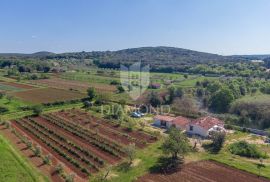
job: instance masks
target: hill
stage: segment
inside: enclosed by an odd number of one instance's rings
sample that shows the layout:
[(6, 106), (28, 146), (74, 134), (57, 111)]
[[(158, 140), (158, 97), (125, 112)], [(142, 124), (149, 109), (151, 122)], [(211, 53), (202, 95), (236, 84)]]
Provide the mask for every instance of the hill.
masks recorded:
[(26, 57), (48, 59), (72, 59), (78, 60), (91, 59), (98, 67), (105, 68), (119, 68), (121, 64), (130, 65), (136, 62), (141, 61), (143, 65), (149, 64), (152, 71), (159, 71), (163, 72), (180, 71), (186, 70), (187, 67), (192, 67), (198, 64), (224, 64), (232, 62), (239, 62), (243, 61), (250, 60), (250, 58), (243, 57), (227, 56), (202, 52), (186, 49), (181, 48), (169, 47), (159, 46), (161, 47), (145, 47), (125, 49), (117, 51), (101, 51), (83, 52), (79, 52), (56, 54), (48, 52), (40, 52), (32, 54), (0, 54), (0, 56), (6, 56)]
[(6, 57), (4, 58), (13, 57), (21, 57), (26, 58), (24, 57), (34, 58), (36, 57), (37, 58), (50, 56), (55, 55), (55, 53), (44, 51), (40, 51), (42, 52), (38, 52), (31, 54), (15, 53), (0, 53), (0, 57)]
[(270, 57), (270, 54), (265, 54), (259, 55), (260, 54), (256, 55), (236, 55), (232, 57), (239, 58), (243, 58), (255, 60), (262, 60)]
[[(140, 61), (144, 64), (149, 64), (152, 70), (159, 71), (168, 71), (173, 70), (180, 71), (185, 68), (199, 64), (223, 64), (231, 62), (237, 62), (249, 60), (248, 58), (237, 57), (229, 56), (223, 56), (215, 54), (208, 53), (195, 51), (186, 49), (171, 47), (161, 47), (146, 47), (125, 49), (117, 51), (102, 51), (84, 52), (70, 53), (58, 54), (53, 56), (49, 56), (46, 58), (55, 58), (62, 59), (60, 58), (90, 59), (94, 60), (94, 63), (100, 67), (105, 68), (119, 68), (120, 64), (129, 65), (134, 63)], [(154, 69), (158, 68), (158, 70)]]

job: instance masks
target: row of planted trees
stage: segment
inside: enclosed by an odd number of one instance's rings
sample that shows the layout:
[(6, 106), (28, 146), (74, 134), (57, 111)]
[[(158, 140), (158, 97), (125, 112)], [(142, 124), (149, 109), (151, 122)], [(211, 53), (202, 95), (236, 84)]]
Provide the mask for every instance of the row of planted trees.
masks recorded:
[(53, 164), (52, 161), (52, 155), (50, 154), (44, 154), (40, 145), (35, 144), (32, 140), (25, 135), (15, 129), (11, 124), (11, 122), (7, 121), (0, 121), (0, 125), (4, 125), (6, 129), (10, 129), (13, 134), (18, 138), (19, 138), (20, 142), (24, 143), (26, 145), (26, 149), (30, 150), (32, 151), (34, 156), (37, 157), (41, 158), (43, 162), (43, 165), (54, 165), (54, 169), (55, 173), (57, 173), (67, 182), (73, 182), (75, 177), (75, 174), (71, 173), (72, 174), (68, 174), (64, 172), (64, 165), (61, 163)]
[(43, 115), (42, 117), (48, 121), (67, 131), (80, 138), (92, 145), (93, 145), (106, 152), (117, 157), (121, 157), (124, 152), (124, 146), (115, 142), (112, 141), (103, 136), (102, 136), (98, 133), (85, 128), (79, 125), (66, 120), (63, 119), (65, 118), (60, 118), (59, 116), (55, 116), (50, 114), (51, 115)]

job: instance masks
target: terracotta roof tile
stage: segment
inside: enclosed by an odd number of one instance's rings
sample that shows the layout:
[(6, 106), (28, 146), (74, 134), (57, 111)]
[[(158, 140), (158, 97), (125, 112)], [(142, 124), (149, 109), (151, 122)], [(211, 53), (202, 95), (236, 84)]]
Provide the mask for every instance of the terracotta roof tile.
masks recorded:
[(208, 130), (214, 126), (216, 125), (220, 125), (223, 126), (224, 124), (225, 123), (217, 118), (216, 118), (209, 116), (205, 116), (207, 117), (202, 117), (192, 121), (191, 124), (200, 126), (201, 127)]
[(191, 121), (187, 118), (180, 116), (176, 117), (172, 122), (173, 124), (181, 126), (183, 128), (185, 128), (190, 122)]
[(153, 118), (156, 119), (164, 121), (170, 122), (176, 118), (174, 117), (162, 115), (157, 115)]

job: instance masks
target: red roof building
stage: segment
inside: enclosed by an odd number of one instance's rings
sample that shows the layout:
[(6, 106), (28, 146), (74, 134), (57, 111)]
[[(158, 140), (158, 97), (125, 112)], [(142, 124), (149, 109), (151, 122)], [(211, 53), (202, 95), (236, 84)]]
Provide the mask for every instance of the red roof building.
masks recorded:
[(190, 122), (191, 121), (187, 118), (181, 116), (175, 117), (160, 115), (158, 115), (154, 117), (154, 125), (161, 127), (167, 128), (171, 128), (169, 127), (173, 126), (182, 130), (186, 130), (187, 129)]
[(172, 124), (179, 126), (182, 128), (186, 128), (189, 124), (190, 123), (190, 119), (189, 119), (185, 117), (179, 116), (175, 118), (172, 122)]
[(211, 135), (210, 133), (213, 132), (221, 132), (225, 131), (224, 126), (224, 122), (217, 118), (209, 116), (203, 117), (193, 120), (180, 116), (176, 117), (162, 115), (158, 115), (154, 117), (154, 125), (163, 128), (167, 128), (167, 129), (173, 126), (182, 130), (183, 130), (192, 135), (198, 135), (203, 137), (207, 137)]
[(191, 124), (196, 125), (208, 130), (211, 128), (216, 125), (219, 126), (224, 126), (224, 122), (222, 121), (217, 118), (209, 116), (205, 116), (207, 117), (202, 117), (192, 121)]
[(188, 133), (198, 135), (205, 137), (208, 137), (210, 131), (225, 131), (224, 126), (224, 122), (217, 118), (209, 116), (205, 116), (207, 117), (202, 117), (194, 120), (192, 121), (191, 122), (187, 131)]

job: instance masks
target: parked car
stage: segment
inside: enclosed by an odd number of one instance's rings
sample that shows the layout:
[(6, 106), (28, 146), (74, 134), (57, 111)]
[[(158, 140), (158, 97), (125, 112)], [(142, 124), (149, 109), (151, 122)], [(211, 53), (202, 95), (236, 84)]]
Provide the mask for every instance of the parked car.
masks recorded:
[(146, 116), (144, 115), (146, 114), (139, 111), (136, 112), (142, 116)]
[(131, 116), (137, 118), (139, 118), (143, 116), (137, 112), (132, 112)]

